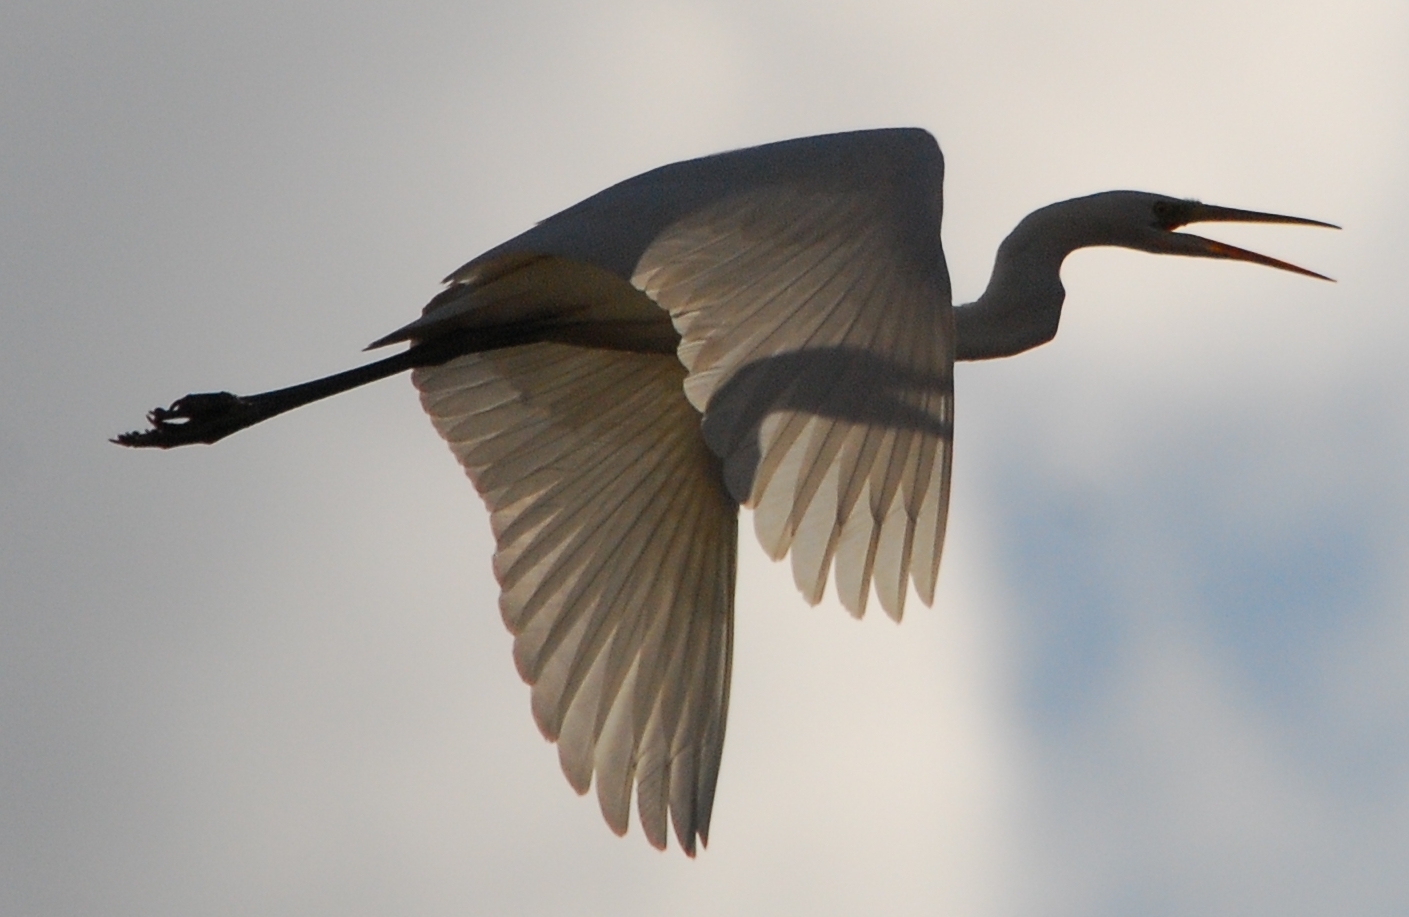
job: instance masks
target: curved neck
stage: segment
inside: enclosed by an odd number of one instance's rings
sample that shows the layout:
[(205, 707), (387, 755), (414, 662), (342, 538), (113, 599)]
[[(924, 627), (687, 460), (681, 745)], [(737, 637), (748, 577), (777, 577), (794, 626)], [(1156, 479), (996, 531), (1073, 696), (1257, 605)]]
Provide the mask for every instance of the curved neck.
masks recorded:
[(1078, 198), (1046, 206), (1026, 216), (999, 246), (989, 284), (978, 301), (955, 308), (956, 360), (979, 360), (1015, 355), (1051, 340), (1056, 335), (1065, 294), (1059, 275), (1064, 258), (1077, 248), (1111, 243), (1109, 225), (1086, 198)]

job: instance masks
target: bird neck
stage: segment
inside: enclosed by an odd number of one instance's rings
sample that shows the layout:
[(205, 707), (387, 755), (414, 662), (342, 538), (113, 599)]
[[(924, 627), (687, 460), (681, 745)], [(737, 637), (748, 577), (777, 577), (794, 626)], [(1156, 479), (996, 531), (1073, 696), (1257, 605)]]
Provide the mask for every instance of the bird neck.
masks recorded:
[(1061, 263), (1070, 252), (1085, 246), (1107, 244), (1108, 229), (1083, 197), (1046, 206), (1026, 216), (999, 246), (989, 284), (978, 301), (955, 308), (956, 360), (981, 360), (1015, 355), (1050, 341), (1057, 332), (1065, 291), (1060, 279)]

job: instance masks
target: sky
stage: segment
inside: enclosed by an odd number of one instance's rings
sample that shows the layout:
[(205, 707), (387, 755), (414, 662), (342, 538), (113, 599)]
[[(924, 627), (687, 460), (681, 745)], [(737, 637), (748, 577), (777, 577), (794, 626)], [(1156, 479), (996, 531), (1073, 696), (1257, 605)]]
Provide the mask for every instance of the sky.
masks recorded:
[[(13, 0), (0, 8), (0, 913), (11, 915), (556, 914), (1393, 915), (1409, 908), (1409, 381), (1402, 356), (1408, 346), (1409, 10), (1400, 0), (1117, 2), (686, 2), (116, 3)], [(1064, 321), (1055, 342), (1014, 359), (958, 367), (953, 509), (936, 607), (853, 622), (831, 597), (811, 609), (743, 529), (731, 717), (709, 848), (695, 860), (607, 830), (592, 799), (573, 795), (532, 721), (497, 610), (486, 513), (400, 378), (288, 414), (209, 448), (125, 452), (105, 440), (186, 391), (262, 391), (356, 365), (363, 345), (415, 317), (444, 275), (472, 256), (604, 186), (665, 162), (794, 136), (900, 124), (932, 130), (947, 155), (944, 246), (958, 302), (980, 294), (998, 241), (1028, 210), (1075, 195), (1126, 187), (1329, 220), (1345, 229), (1213, 226), (1206, 234), (1332, 275), (1332, 284), (1256, 267), (1097, 249), (1067, 259)]]

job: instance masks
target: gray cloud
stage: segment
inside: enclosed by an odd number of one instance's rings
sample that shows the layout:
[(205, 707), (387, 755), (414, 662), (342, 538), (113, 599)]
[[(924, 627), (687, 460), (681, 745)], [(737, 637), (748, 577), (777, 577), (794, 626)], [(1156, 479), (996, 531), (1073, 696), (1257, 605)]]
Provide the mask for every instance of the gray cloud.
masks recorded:
[[(1393, 2), (1341, 5), (1334, 13), (1274, 3), (1208, 3), (1158, 9), (1026, 4), (548, 4), (348, 6), (15, 5), (0, 14), (0, 618), (0, 910), (10, 914), (611, 913), (1401, 913), (1409, 896), (1396, 856), (1409, 835), (1405, 576), (1404, 280), (1405, 14)], [(977, 294), (1000, 236), (1027, 210), (1067, 195), (1132, 186), (1346, 222), (1347, 231), (1218, 235), (1332, 273), (1336, 287), (1233, 266), (1094, 251), (1071, 259), (1063, 333), (1036, 353), (959, 372), (955, 517), (936, 611), (914, 608), (902, 627), (805, 606), (746, 536), (733, 712), (711, 848), (694, 863), (606, 832), (591, 801), (574, 798), (532, 724), (497, 613), (483, 510), (401, 381), (392, 381), (283, 418), (209, 449), (134, 455), (105, 444), (151, 406), (193, 389), (262, 390), (345, 367), (364, 343), (411, 318), (443, 274), (476, 252), (612, 181), (671, 159), (797, 134), (903, 122), (931, 128), (949, 157), (946, 247), (959, 296)]]

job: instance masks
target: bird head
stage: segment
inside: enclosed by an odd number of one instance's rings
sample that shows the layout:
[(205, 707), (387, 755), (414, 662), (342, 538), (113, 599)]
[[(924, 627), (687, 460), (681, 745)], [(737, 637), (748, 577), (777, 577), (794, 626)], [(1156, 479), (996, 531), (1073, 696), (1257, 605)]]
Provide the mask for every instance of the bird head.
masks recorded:
[(1106, 212), (1121, 215), (1107, 227), (1118, 235), (1114, 244), (1155, 253), (1245, 261), (1317, 278), (1330, 280), (1323, 275), (1286, 262), (1190, 233), (1176, 232), (1179, 228), (1190, 224), (1212, 222), (1265, 223), (1305, 225), (1339, 229), (1335, 224), (1304, 218), (1225, 207), (1141, 192), (1110, 192), (1093, 198), (1112, 196), (1106, 202)]

